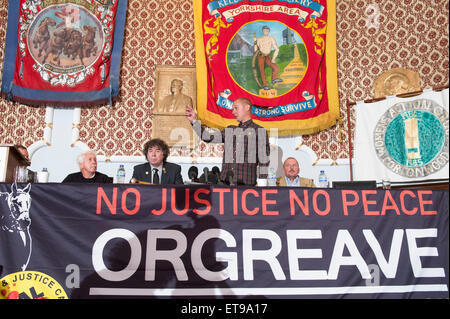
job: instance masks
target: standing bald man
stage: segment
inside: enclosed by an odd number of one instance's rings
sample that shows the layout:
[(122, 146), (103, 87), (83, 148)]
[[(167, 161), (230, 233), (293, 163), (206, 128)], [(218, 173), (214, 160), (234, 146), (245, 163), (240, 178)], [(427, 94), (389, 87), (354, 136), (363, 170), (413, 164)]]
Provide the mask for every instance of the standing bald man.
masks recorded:
[[(267, 178), (267, 168), (269, 164), (270, 148), (267, 131), (264, 128), (253, 122), (251, 117), (252, 105), (251, 101), (247, 98), (242, 97), (235, 100), (232, 106), (232, 114), (239, 123), (238, 125), (231, 125), (220, 131), (216, 130), (211, 132), (211, 129), (201, 124), (196, 118), (196, 112), (190, 107), (186, 105), (186, 116), (193, 126), (194, 130), (204, 142), (224, 143), (224, 153), (220, 178), (225, 184), (229, 184), (230, 175), (232, 177), (232, 183), (238, 185), (247, 185), (252, 186), (256, 185), (257, 178)], [(257, 177), (257, 168), (260, 167), (260, 173)]]

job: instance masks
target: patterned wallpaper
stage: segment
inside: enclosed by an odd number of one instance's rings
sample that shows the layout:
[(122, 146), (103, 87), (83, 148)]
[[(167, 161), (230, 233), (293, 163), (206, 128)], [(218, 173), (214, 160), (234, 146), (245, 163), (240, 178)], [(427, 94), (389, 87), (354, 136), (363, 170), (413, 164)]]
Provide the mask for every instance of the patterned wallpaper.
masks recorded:
[[(347, 102), (373, 98), (372, 83), (383, 71), (398, 67), (408, 68), (420, 73), (422, 88), (449, 86), (449, 0), (443, 0), (337, 0), (337, 51), (339, 92), (342, 123), (317, 134), (303, 136), (302, 143), (315, 151), (319, 159), (336, 159), (348, 158)], [(121, 73), (120, 99), (113, 107), (103, 106), (82, 110), (79, 128), (79, 139), (101, 155), (111, 156), (115, 155), (130, 156), (141, 155), (142, 145), (151, 137), (153, 108), (155, 95), (155, 65), (195, 65), (193, 14), (192, 0), (129, 0), (126, 24)], [(8, 102), (2, 99), (0, 103), (0, 143), (21, 143), (27, 146), (42, 139), (45, 126), (45, 109)], [(172, 149), (171, 156), (222, 156), (222, 146), (201, 143), (192, 151), (185, 149)], [(0, 64), (2, 69), (7, 16), (8, 0), (0, 0)], [(349, 123), (354, 129), (354, 116)]]
[[(0, 144), (14, 144), (19, 143), (28, 146), (32, 144), (36, 141), (42, 140), (44, 135), (45, 121), (45, 108), (38, 108), (5, 101), (6, 100), (0, 98)], [(8, 12), (8, 0), (0, 0), (0, 80), (1, 78), (1, 73), (3, 69), (4, 53)]]

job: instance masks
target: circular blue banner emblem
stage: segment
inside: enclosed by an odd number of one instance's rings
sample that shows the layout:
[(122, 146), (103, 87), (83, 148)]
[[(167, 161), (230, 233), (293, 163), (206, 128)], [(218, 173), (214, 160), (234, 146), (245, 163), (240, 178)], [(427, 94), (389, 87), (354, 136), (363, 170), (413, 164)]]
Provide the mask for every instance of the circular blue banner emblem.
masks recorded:
[(434, 101), (427, 99), (420, 99), (412, 101), (397, 103), (387, 110), (379, 120), (374, 131), (374, 143), (377, 155), (383, 164), (394, 173), (411, 178), (424, 177), (437, 172), (443, 168), (449, 161), (449, 119), (448, 112)]

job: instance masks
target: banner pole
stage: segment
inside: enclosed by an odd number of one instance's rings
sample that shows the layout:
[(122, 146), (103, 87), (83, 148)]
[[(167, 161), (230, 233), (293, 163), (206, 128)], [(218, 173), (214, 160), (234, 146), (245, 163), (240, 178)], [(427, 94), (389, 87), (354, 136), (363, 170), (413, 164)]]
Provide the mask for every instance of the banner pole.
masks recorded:
[(349, 148), (349, 155), (350, 173), (350, 181), (353, 181), (353, 175), (352, 156), (352, 147), (351, 136), (352, 138), (351, 131), (350, 113), (350, 109), (351, 105), (347, 99), (347, 112), (348, 130), (348, 134), (349, 144), (348, 142)]

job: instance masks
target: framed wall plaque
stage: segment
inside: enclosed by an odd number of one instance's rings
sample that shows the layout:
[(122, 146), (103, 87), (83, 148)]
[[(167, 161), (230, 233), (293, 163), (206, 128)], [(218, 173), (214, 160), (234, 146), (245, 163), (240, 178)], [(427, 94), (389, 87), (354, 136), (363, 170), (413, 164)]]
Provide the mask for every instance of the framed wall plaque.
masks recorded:
[(190, 122), (186, 119), (185, 114), (186, 105), (196, 110), (196, 83), (195, 66), (172, 66), (158, 65), (156, 68), (156, 83), (155, 104), (153, 114), (153, 121), (152, 138), (160, 138), (166, 141), (169, 147), (181, 147), (185, 146), (194, 147), (194, 134)]
[(154, 114), (185, 114), (185, 106), (188, 105), (196, 109), (196, 85), (195, 66), (172, 66), (158, 65), (156, 68), (156, 89)]

